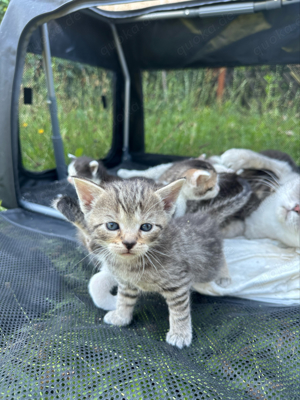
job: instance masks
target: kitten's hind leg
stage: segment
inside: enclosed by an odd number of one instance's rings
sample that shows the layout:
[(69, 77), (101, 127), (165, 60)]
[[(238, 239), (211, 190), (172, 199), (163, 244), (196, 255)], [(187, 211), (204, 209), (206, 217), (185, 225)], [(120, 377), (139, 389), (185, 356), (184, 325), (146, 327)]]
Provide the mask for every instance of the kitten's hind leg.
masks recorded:
[(163, 295), (166, 299), (168, 305), (169, 311), (169, 320), (170, 328), (166, 338), (166, 342), (181, 349), (185, 346), (190, 346), (192, 339), (192, 328), (190, 310), (190, 296), (189, 289), (178, 288), (178, 290), (164, 291)]
[(124, 326), (128, 325), (132, 321), (133, 311), (135, 305), (138, 297), (138, 289), (131, 286), (128, 286), (120, 284), (118, 286), (117, 302), (117, 306), (115, 311), (111, 311), (106, 314), (104, 318), (105, 323), (114, 325), (119, 326)]
[(223, 288), (224, 288), (228, 287), (231, 283), (231, 279), (228, 268), (226, 260), (225, 261), (225, 257), (222, 265), (219, 271), (217, 278), (215, 279), (215, 283), (219, 286)]

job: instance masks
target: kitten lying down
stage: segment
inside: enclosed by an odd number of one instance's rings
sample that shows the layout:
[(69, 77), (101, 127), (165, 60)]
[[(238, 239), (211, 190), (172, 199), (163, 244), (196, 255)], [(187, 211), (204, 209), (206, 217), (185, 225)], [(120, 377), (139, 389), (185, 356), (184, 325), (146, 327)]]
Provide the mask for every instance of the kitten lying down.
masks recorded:
[(69, 183), (73, 184), (73, 179), (72, 177), (76, 176), (89, 179), (93, 181), (98, 184), (104, 181), (108, 182), (116, 180), (122, 180), (119, 177), (109, 174), (104, 166), (100, 160), (97, 161), (90, 157), (85, 156), (77, 157), (69, 153), (68, 156), (72, 161), (68, 166), (68, 178)]
[(286, 245), (290, 247), (300, 247), (300, 178), (299, 169), (293, 161), (287, 154), (276, 151), (267, 151), (263, 154), (256, 153), (250, 150), (242, 149), (232, 149), (225, 152), (221, 157), (223, 164), (237, 171), (242, 170), (246, 171), (249, 170), (269, 171), (275, 175), (272, 180), (265, 182), (266, 187), (270, 186), (271, 190), (266, 198), (260, 202), (255, 210), (242, 221), (228, 226), (227, 230), (235, 233), (231, 237), (242, 235), (249, 239), (253, 239), (268, 238), (278, 240)]
[[(78, 229), (85, 230), (86, 247), (103, 264), (101, 273), (114, 277), (118, 284), (118, 289), (116, 309), (106, 314), (104, 321), (114, 325), (128, 325), (132, 320), (134, 306), (140, 292), (158, 292), (166, 299), (169, 309), (170, 330), (167, 335), (167, 342), (180, 348), (190, 345), (192, 338), (189, 293), (194, 283), (203, 283), (215, 280), (221, 283), (229, 279), (227, 267), (223, 252), (222, 240), (217, 221), (209, 216), (200, 212), (193, 215), (186, 215), (176, 220), (172, 219), (175, 209), (175, 202), (185, 181), (181, 179), (159, 189), (148, 183), (140, 180), (124, 181), (117, 181), (99, 186), (92, 182), (74, 177), (75, 185), (84, 219), (84, 227)], [(101, 288), (94, 284), (96, 275), (90, 281), (89, 290), (94, 302)], [(54, 205), (59, 211), (62, 199), (57, 199)]]
[(156, 181), (160, 180), (162, 181), (166, 180), (163, 178), (172, 171), (176, 171), (177, 166), (187, 161), (193, 161), (197, 160), (204, 161), (209, 164), (213, 166), (215, 171), (218, 173), (231, 173), (234, 171), (224, 165), (223, 166), (220, 156), (214, 156), (207, 159), (205, 154), (199, 155), (199, 157), (177, 162), (162, 164), (147, 169), (142, 171), (138, 170), (119, 169), (117, 173), (118, 176), (124, 179), (127, 179), (138, 176), (152, 179)]

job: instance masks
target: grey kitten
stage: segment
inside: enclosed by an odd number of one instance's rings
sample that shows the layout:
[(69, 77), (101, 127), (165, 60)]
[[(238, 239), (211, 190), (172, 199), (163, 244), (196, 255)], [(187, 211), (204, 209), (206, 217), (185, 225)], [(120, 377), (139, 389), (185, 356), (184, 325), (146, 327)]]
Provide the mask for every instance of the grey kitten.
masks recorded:
[(140, 292), (158, 292), (166, 299), (169, 309), (169, 317), (170, 329), (167, 335), (167, 342), (180, 348), (191, 345), (192, 331), (189, 296), (193, 283), (203, 283), (229, 276), (223, 252), (223, 245), (217, 222), (208, 215), (201, 213), (186, 215), (176, 220), (172, 219), (176, 200), (186, 179), (180, 179), (158, 190), (149, 183), (137, 180), (114, 182), (100, 186), (84, 179), (74, 178), (75, 187), (78, 195), (81, 208), (90, 234), (89, 249), (103, 265), (102, 270), (110, 272), (116, 279), (118, 283), (117, 309), (106, 314), (104, 319), (106, 323), (122, 326), (127, 325), (132, 321), (134, 307)]
[[(73, 160), (68, 166), (68, 181), (73, 184), (73, 177), (79, 177), (91, 180), (92, 181), (99, 185), (100, 184), (106, 182), (119, 181), (123, 179), (115, 175), (110, 174), (100, 160), (96, 160), (86, 156), (77, 157), (70, 154), (67, 155)], [(128, 178), (131, 179), (140, 179), (146, 181), (155, 185), (155, 181), (153, 179), (145, 177), (140, 177)], [(158, 187), (163, 185), (157, 185)]]
[(108, 182), (122, 179), (116, 176), (109, 174), (103, 164), (100, 160), (95, 160), (90, 157), (85, 156), (77, 157), (68, 153), (69, 158), (72, 160), (68, 167), (68, 181), (73, 185), (73, 176), (76, 176), (89, 179), (93, 181), (98, 184), (102, 182)]

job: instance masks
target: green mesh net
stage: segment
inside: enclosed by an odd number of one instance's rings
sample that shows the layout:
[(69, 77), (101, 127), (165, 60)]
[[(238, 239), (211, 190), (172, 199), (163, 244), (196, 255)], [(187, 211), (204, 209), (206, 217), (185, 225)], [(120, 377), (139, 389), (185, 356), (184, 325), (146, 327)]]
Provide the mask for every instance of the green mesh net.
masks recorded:
[(0, 366), (0, 399), (112, 399), (194, 399), (236, 400), (243, 399), (298, 400), (300, 391), (299, 324), (299, 307), (279, 307), (256, 302), (230, 298), (213, 298), (194, 293), (192, 299), (193, 342), (191, 346), (182, 350), (174, 348), (165, 342), (168, 325), (167, 307), (162, 297), (150, 295), (141, 298), (135, 310), (133, 322), (130, 326), (122, 328), (109, 326), (103, 323), (104, 312), (93, 305), (87, 291), (87, 283), (94, 270), (85, 254), (74, 241), (58, 236), (45, 234), (15, 225), (4, 218), (5, 212), (0, 218), (0, 313), (1, 317)]

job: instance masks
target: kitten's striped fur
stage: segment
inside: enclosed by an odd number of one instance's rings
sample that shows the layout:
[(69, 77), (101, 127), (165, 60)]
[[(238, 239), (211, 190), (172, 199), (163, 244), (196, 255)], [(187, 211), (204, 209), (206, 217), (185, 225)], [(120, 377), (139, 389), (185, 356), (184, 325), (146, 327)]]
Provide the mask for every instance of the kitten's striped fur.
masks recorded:
[(222, 226), (230, 222), (232, 217), (238, 212), (243, 209), (250, 199), (252, 192), (251, 185), (244, 179), (233, 173), (220, 173), (219, 175), (220, 191), (217, 197), (211, 200), (199, 201), (187, 200), (187, 213), (193, 213), (200, 211), (208, 213), (214, 217), (218, 222)]
[[(171, 218), (175, 208), (174, 204), (184, 182), (182, 178), (158, 190), (149, 183), (138, 180), (114, 182), (100, 186), (86, 180), (75, 178), (74, 180), (80, 203), (90, 235), (89, 248), (103, 264), (103, 271), (109, 271), (115, 277), (118, 283), (117, 309), (106, 314), (104, 321), (116, 325), (128, 325), (132, 320), (134, 306), (140, 292), (157, 292), (165, 296), (169, 309), (170, 330), (167, 335), (167, 342), (180, 348), (191, 344), (192, 334), (189, 295), (193, 283), (200, 282), (204, 283), (217, 279), (228, 278), (226, 263), (224, 258), (222, 240), (217, 224), (213, 219), (202, 213), (184, 216), (175, 220)], [(118, 230), (109, 230), (106, 224), (110, 222), (118, 223)], [(152, 229), (146, 232), (141, 230), (142, 224), (152, 224)]]

